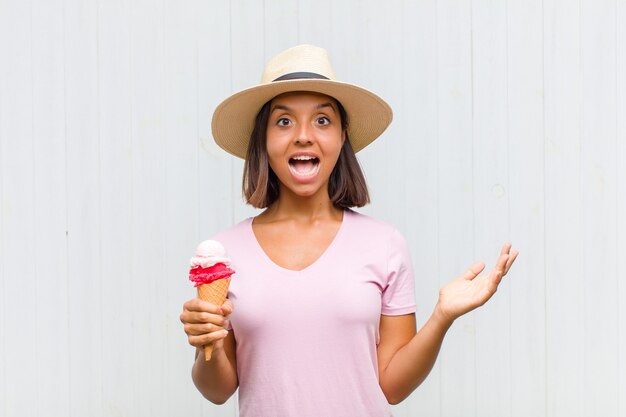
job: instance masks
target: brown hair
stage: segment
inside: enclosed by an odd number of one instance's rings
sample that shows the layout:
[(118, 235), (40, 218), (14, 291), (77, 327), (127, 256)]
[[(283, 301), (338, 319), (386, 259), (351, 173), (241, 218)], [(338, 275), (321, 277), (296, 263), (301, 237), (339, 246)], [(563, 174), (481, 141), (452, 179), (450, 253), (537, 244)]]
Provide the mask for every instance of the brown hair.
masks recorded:
[[(244, 168), (242, 189), (246, 202), (256, 208), (267, 208), (279, 198), (280, 184), (278, 178), (269, 165), (267, 150), (267, 129), (270, 111), (271, 100), (265, 103), (257, 115), (248, 146)], [(342, 129), (345, 133), (345, 140), (336, 164), (330, 176), (328, 193), (332, 203), (335, 207), (342, 208), (361, 207), (370, 202), (366, 181), (358, 161), (350, 143), (347, 131), (348, 123), (348, 116), (340, 102), (336, 101), (340, 114)]]

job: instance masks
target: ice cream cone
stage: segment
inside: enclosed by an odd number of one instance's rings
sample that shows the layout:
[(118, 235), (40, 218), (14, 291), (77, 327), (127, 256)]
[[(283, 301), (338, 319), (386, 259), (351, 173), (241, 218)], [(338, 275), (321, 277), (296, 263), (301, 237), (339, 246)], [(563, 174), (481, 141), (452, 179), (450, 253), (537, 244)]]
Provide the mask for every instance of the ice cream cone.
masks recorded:
[[(198, 298), (216, 305), (220, 306), (224, 303), (226, 299), (231, 278), (219, 279), (208, 284), (202, 284), (197, 287), (198, 294)], [(210, 343), (204, 346), (205, 360), (207, 361), (211, 359), (213, 344)]]
[[(199, 244), (196, 250), (195, 256), (190, 259), (190, 264), (189, 279), (194, 282), (198, 293), (198, 298), (218, 306), (222, 305), (226, 299), (231, 278), (230, 277), (236, 272), (230, 268), (230, 259), (226, 257), (226, 251), (220, 242), (213, 240), (205, 240)], [(205, 360), (207, 361), (211, 359), (213, 344), (210, 343), (204, 346)]]

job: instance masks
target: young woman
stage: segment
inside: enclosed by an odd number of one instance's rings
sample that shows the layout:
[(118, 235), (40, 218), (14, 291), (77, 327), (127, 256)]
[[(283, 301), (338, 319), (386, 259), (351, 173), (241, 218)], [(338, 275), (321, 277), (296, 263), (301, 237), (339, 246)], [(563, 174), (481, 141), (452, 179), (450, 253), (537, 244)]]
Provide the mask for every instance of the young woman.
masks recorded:
[[(394, 227), (350, 210), (370, 202), (366, 184), (355, 153), (376, 139), (391, 122), (391, 109), (381, 98), (362, 88), (336, 81), (324, 49), (303, 45), (280, 53), (266, 65), (261, 85), (240, 92), (223, 101), (215, 111), (212, 126), (216, 142), (229, 153), (245, 158), (243, 192), (249, 204), (266, 211), (214, 236), (225, 245), (236, 273), (231, 283), (228, 300), (222, 307), (195, 299), (186, 302), (181, 317), (190, 344), (197, 348), (192, 374), (197, 388), (208, 400), (221, 405), (239, 388), (240, 416), (271, 416), (352, 416), (391, 416), (390, 405), (401, 402), (426, 378), (437, 357), (444, 335), (455, 319), (488, 301), (518, 254), (505, 244), (493, 270), (479, 277), (485, 266), (479, 262), (441, 289), (438, 302), (428, 322), (416, 333), (414, 283), (411, 261), (405, 240)], [(212, 358), (206, 362), (201, 347), (210, 342), (215, 343)]]

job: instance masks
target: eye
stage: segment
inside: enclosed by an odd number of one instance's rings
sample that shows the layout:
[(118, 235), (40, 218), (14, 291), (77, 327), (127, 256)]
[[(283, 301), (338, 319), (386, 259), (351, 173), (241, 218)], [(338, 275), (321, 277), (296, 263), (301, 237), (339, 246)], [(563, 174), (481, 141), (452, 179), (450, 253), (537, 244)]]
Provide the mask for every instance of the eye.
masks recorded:
[(317, 124), (320, 125), (325, 126), (330, 124), (330, 120), (328, 117), (322, 116), (317, 119)]
[(288, 126), (292, 123), (291, 122), (288, 118), (283, 118), (285, 117), (278, 119), (276, 123), (279, 126)]

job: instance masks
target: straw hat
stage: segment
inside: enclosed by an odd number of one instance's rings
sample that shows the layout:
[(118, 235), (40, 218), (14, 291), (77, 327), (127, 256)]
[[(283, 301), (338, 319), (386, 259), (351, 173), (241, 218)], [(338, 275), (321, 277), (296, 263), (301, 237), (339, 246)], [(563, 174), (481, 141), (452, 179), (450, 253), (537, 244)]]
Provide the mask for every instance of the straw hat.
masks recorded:
[(282, 52), (269, 61), (265, 68), (259, 85), (238, 92), (224, 100), (215, 110), (212, 120), (212, 132), (217, 144), (232, 155), (242, 158), (246, 156), (249, 141), (257, 115), (264, 104), (280, 94), (298, 91), (316, 92), (330, 96), (339, 101), (346, 110), (349, 120), (348, 134), (354, 151), (358, 152), (382, 134), (392, 120), (392, 111), (389, 105), (377, 95), (361, 87), (336, 80), (335, 76), (325, 49), (309, 45), (299, 45)]

